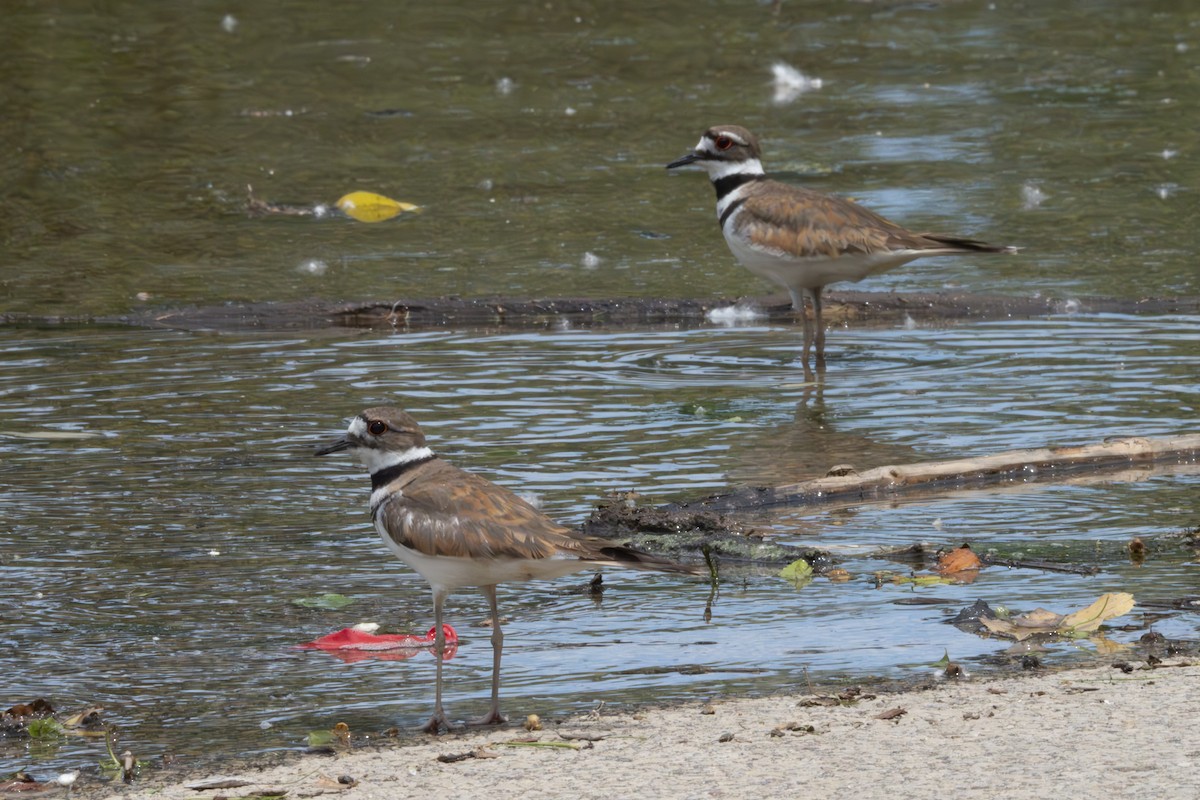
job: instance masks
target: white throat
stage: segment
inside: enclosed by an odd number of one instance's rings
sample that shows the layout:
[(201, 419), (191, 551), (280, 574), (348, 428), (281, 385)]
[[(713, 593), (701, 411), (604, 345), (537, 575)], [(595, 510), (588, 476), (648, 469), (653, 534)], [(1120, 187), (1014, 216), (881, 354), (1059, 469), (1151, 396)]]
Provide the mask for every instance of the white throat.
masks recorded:
[(359, 447), (355, 449), (360, 460), (372, 475), (385, 469), (423, 459), (433, 457), (433, 452), (428, 446), (407, 448), (409, 449), (397, 452), (366, 447)]
[(701, 162), (708, 172), (711, 181), (716, 181), (732, 175), (765, 175), (760, 159), (750, 159), (745, 161), (705, 161)]

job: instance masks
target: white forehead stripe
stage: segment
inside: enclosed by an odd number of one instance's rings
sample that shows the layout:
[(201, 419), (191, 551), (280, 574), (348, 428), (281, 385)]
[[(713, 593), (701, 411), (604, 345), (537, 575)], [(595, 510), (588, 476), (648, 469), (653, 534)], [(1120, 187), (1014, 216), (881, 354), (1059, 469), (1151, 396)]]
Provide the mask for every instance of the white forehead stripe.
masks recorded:
[(365, 421), (360, 417), (356, 417), (352, 419), (348, 428), (348, 433), (358, 437), (363, 437), (367, 433)]

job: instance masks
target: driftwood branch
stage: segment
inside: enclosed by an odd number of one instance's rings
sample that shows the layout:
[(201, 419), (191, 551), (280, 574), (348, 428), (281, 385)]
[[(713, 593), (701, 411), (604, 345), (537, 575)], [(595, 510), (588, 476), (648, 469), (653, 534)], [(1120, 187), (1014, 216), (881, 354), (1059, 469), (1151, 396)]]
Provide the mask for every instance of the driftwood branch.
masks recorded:
[(904, 465), (882, 466), (859, 473), (855, 471), (771, 487), (745, 489), (692, 501), (661, 506), (659, 512), (695, 514), (700, 511), (722, 513), (782, 505), (797, 506), (885, 500), (902, 495), (934, 491), (938, 492), (1069, 479), (1083, 474), (1127, 469), (1148, 464), (1195, 464), (1200, 457), (1200, 433), (1166, 438), (1129, 437), (1090, 445), (1010, 451), (996, 455)]
[[(1134, 437), (1081, 446), (1011, 451), (990, 456), (906, 465), (883, 466), (860, 473), (854, 471), (773, 487), (745, 489), (692, 501), (640, 508), (628, 498), (615, 497), (597, 507), (581, 529), (588, 534), (624, 539), (652, 551), (681, 556), (698, 551), (712, 552), (724, 562), (751, 564), (785, 563), (804, 557), (819, 572), (838, 560), (828, 552), (779, 544), (768, 533), (745, 523), (737, 513), (770, 507), (878, 502), (916, 494), (944, 494), (949, 491), (1021, 487), (1035, 482), (1074, 481), (1104, 473), (1111, 480), (1144, 478), (1153, 469), (1200, 470), (1200, 433), (1159, 439)], [(1091, 574), (1095, 568), (1036, 562), (1005, 562), (996, 558), (990, 564)]]

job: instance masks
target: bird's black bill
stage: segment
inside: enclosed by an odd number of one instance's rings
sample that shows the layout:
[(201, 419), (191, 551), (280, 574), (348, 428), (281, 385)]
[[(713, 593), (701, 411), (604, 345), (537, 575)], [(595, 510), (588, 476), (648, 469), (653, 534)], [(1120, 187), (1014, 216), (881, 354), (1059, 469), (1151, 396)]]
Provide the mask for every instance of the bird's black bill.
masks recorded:
[(666, 169), (671, 169), (684, 166), (691, 164), (700, 159), (700, 156), (694, 153), (690, 153), (666, 165)]
[(350, 449), (358, 445), (354, 442), (347, 437), (343, 437), (315, 451), (314, 456), (321, 456), (326, 455)]

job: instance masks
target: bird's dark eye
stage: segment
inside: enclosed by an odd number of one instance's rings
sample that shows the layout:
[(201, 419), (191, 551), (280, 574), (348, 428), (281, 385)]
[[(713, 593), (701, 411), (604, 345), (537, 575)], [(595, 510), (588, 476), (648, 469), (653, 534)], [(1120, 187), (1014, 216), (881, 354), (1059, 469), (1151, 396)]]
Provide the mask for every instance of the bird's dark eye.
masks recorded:
[(720, 135), (715, 138), (715, 144), (718, 150), (724, 151), (727, 150), (733, 146), (734, 142), (729, 136)]
[(373, 420), (368, 423), (367, 428), (372, 435), (379, 436), (387, 432), (388, 428), (387, 424), (379, 420)]

